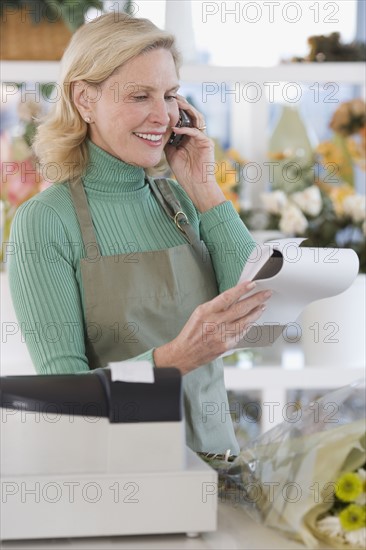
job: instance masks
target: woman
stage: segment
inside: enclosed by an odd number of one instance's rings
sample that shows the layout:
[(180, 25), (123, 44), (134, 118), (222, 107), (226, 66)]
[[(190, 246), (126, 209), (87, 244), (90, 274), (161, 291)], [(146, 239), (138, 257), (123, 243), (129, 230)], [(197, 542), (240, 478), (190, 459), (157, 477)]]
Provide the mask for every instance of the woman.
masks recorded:
[[(228, 408), (220, 356), (232, 347), (248, 326), (259, 318), (268, 295), (262, 292), (238, 301), (252, 286), (248, 283), (235, 286), (254, 243), (231, 203), (226, 200), (213, 176), (205, 176), (203, 168), (213, 161), (213, 143), (203, 132), (205, 126), (202, 115), (177, 94), (179, 57), (172, 36), (158, 29), (148, 20), (131, 18), (124, 14), (107, 14), (80, 28), (74, 35), (62, 61), (61, 82), (62, 95), (54, 110), (40, 126), (35, 142), (35, 151), (46, 170), (56, 169), (58, 182), (20, 207), (13, 223), (11, 238), (20, 252), (13, 257), (9, 267), (13, 302), (37, 372), (55, 374), (88, 372), (120, 360), (149, 360), (157, 367), (175, 366), (183, 375), (187, 443), (194, 451), (209, 452), (238, 451)], [(179, 183), (172, 181), (160, 187), (145, 173), (160, 163), (163, 152)], [(186, 110), (193, 123), (193, 128), (176, 128), (179, 108)], [(177, 134), (184, 134), (184, 142), (177, 148), (167, 144), (173, 130)]]

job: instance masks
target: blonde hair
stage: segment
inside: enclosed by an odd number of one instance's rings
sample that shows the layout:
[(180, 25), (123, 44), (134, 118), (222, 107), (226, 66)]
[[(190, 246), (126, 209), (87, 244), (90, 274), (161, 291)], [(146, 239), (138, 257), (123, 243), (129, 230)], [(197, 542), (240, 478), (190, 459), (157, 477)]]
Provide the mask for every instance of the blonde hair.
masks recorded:
[(181, 60), (180, 55), (176, 49), (174, 36), (158, 28), (150, 20), (134, 18), (124, 13), (107, 13), (82, 26), (74, 33), (61, 61), (61, 72), (59, 82), (59, 97), (51, 111), (39, 125), (33, 144), (34, 151), (41, 165), (57, 165), (57, 176), (52, 180), (58, 182), (79, 180), (88, 165), (88, 155), (86, 141), (88, 126), (78, 111), (73, 101), (72, 84), (80, 79), (93, 84), (99, 84), (109, 77), (118, 67), (139, 55), (157, 48), (164, 48), (171, 52), (178, 73)]

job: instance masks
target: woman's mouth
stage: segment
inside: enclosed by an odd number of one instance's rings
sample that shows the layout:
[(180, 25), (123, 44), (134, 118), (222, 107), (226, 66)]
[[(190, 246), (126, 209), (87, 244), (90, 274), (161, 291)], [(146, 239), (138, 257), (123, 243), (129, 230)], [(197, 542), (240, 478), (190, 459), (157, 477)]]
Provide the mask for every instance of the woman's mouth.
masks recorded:
[(158, 134), (144, 133), (134, 132), (134, 135), (139, 138), (143, 140), (149, 145), (153, 146), (157, 146), (161, 145), (164, 134)]

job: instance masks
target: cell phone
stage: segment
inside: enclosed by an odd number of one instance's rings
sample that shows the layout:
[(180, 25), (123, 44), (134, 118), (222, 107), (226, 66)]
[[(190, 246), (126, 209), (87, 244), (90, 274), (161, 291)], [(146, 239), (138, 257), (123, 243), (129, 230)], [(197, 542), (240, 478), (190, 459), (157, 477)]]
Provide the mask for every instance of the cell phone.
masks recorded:
[[(177, 124), (175, 125), (178, 127), (192, 127), (192, 122), (189, 116), (185, 110), (179, 109), (179, 119)], [(168, 142), (168, 144), (173, 145), (171, 146), (177, 147), (181, 142), (184, 137), (184, 135), (180, 134), (179, 135), (173, 132), (172, 133)]]

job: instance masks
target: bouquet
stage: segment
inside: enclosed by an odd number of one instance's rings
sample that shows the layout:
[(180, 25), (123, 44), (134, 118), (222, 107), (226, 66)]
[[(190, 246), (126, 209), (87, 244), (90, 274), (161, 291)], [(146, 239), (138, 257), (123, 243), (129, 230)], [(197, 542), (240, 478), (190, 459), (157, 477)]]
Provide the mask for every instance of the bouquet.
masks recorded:
[(366, 522), (365, 505), (366, 497), (365, 476), (366, 448), (365, 425), (365, 383), (357, 382), (326, 395), (303, 410), (298, 409), (283, 422), (247, 445), (232, 462), (209, 455), (202, 455), (219, 473), (219, 494), (222, 501), (240, 505), (257, 521), (303, 543), (309, 548), (318, 548), (320, 541), (324, 541), (336, 548), (365, 548), (366, 538)]

